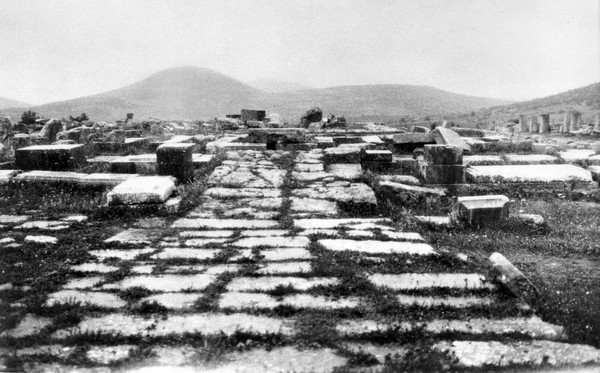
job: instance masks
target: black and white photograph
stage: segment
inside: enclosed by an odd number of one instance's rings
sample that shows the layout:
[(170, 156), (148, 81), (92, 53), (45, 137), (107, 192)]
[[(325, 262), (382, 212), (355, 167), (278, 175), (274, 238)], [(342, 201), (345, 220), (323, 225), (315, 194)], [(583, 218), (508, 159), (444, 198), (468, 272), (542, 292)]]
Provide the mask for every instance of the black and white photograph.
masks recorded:
[(600, 0), (0, 0), (0, 372), (131, 373), (374, 373), (483, 372), (600, 373)]

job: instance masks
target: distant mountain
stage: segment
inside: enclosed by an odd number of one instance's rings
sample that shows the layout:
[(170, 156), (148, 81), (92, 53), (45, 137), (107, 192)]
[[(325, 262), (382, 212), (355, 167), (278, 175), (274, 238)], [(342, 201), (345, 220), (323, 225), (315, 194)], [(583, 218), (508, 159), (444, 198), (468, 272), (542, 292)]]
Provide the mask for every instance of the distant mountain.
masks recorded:
[[(327, 114), (342, 115), (351, 120), (368, 117), (387, 117), (432, 114), (437, 115), (471, 111), (491, 106), (504, 104), (508, 101), (467, 96), (443, 91), (427, 86), (390, 85), (348, 86), (287, 92), (268, 93), (211, 70), (197, 67), (179, 67), (161, 71), (141, 81), (125, 87), (100, 94), (36, 106), (31, 109), (40, 115), (59, 118), (78, 115), (84, 112), (94, 121), (125, 119), (126, 113), (134, 113), (134, 119), (157, 118), (167, 120), (209, 119), (231, 113), (239, 113), (242, 108), (264, 109), (271, 113), (277, 113), (291, 122), (296, 122), (309, 107), (318, 106)], [(2, 111), (11, 115), (20, 115), (23, 108)]]
[(306, 86), (300, 84), (287, 82), (278, 80), (268, 79), (259, 79), (247, 83), (253, 87), (264, 92), (273, 93), (291, 92), (296, 91), (306, 90), (313, 89), (312, 87)]
[(3, 98), (0, 98), (0, 111), (1, 109), (12, 108), (24, 108), (32, 106), (32, 105), (22, 102), (15, 100)]
[(549, 96), (532, 100), (514, 103), (507, 105), (496, 107), (491, 107), (482, 111), (492, 111), (497, 114), (503, 114), (545, 112), (552, 113), (572, 109), (578, 110), (583, 112), (588, 111), (595, 111), (600, 110), (600, 82), (590, 85)]
[(371, 118), (382, 117), (398, 117), (408, 115), (423, 115), (432, 114), (439, 115), (471, 111), (494, 105), (506, 103), (510, 101), (468, 96), (444, 91), (429, 86), (399, 85), (366, 85), (364, 86), (347, 86), (335, 87), (305, 91), (290, 92), (284, 95), (278, 95), (273, 101), (277, 103), (272, 106), (273, 110), (279, 110), (281, 115), (288, 116), (292, 114), (297, 115), (302, 113), (311, 106), (319, 106), (325, 114), (330, 113), (354, 119), (367, 117)]
[(94, 121), (125, 119), (126, 113), (133, 112), (135, 119), (157, 118), (162, 119), (181, 119), (186, 120), (211, 118), (232, 112), (237, 113), (243, 107), (253, 107), (263, 93), (243, 83), (208, 69), (195, 67), (179, 67), (161, 71), (139, 82), (114, 90), (99, 94), (37, 106), (31, 109), (46, 117), (64, 117), (78, 115), (84, 112)]

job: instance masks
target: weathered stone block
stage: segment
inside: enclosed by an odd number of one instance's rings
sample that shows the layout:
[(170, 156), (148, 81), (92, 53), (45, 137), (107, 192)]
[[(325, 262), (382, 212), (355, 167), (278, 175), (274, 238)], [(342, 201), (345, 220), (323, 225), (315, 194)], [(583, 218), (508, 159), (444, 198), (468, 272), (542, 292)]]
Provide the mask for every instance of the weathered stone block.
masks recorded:
[(431, 135), (437, 144), (449, 145), (461, 148), (467, 152), (471, 150), (470, 146), (461, 138), (459, 134), (447, 128), (437, 128), (431, 132)]
[(456, 184), (465, 183), (465, 167), (461, 165), (427, 165), (423, 167), (423, 174), (427, 183), (430, 184)]
[(489, 196), (478, 196), (458, 197), (458, 211), (459, 217), (463, 219), (471, 225), (478, 225), (493, 224), (509, 217), (509, 198), (502, 195), (491, 195)]
[(181, 182), (185, 182), (191, 180), (193, 177), (193, 162), (192, 153), (195, 146), (193, 143), (164, 143), (158, 147), (156, 152), (157, 158), (158, 174), (163, 175), (174, 176)]
[(116, 186), (127, 180), (131, 178), (138, 177), (138, 174), (106, 173), (93, 173), (81, 178), (78, 182), (82, 185), (89, 186)]
[(361, 159), (360, 149), (356, 148), (349, 147), (345, 148), (339, 148), (329, 148), (324, 150), (324, 159), (325, 163), (331, 164), (336, 163), (360, 163)]
[(140, 155), (132, 155), (123, 157), (110, 161), (110, 173), (142, 174), (147, 175), (156, 173), (157, 159), (155, 154), (142, 154)]
[(175, 189), (176, 179), (169, 176), (142, 176), (136, 178), (128, 179), (114, 188), (107, 196), (108, 205), (135, 204), (163, 203), (168, 199)]
[(366, 162), (376, 162), (391, 163), (393, 156), (392, 152), (388, 150), (362, 150), (362, 160)]
[(316, 137), (314, 138), (317, 144), (317, 147), (324, 149), (327, 148), (335, 147), (335, 143), (332, 137)]
[(446, 145), (425, 145), (424, 148), (425, 152), (424, 153), (425, 159), (429, 164), (436, 165), (462, 165), (463, 161), (463, 148)]
[(426, 133), (420, 132), (421, 133), (417, 132), (413, 133), (405, 133), (395, 134), (393, 137), (393, 142), (396, 144), (408, 144), (419, 143), (424, 144), (431, 143), (435, 143), (435, 141), (431, 133), (431, 132)]
[(51, 170), (56, 171), (73, 169), (86, 163), (86, 160), (83, 145), (68, 145), (38, 145), (21, 148), (16, 151), (16, 166), (21, 169), (26, 170)]
[(55, 183), (78, 183), (87, 174), (72, 172), (48, 171), (31, 171), (29, 172), (21, 173), (13, 178), (13, 181), (20, 182), (32, 182)]

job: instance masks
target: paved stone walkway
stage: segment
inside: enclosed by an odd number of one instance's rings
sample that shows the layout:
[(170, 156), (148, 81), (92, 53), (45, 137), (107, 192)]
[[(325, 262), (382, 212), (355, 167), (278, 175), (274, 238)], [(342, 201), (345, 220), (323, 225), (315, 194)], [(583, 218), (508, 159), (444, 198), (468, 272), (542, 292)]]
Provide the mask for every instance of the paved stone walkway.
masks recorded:
[[(600, 363), (600, 349), (568, 343), (562, 326), (549, 324), (534, 315), (528, 305), (511, 296), (489, 278), (488, 267), (469, 258), (436, 251), (418, 233), (400, 231), (386, 218), (343, 218), (345, 212), (371, 208), (376, 202), (374, 192), (357, 180), (356, 172), (327, 173), (320, 152), (298, 152), (294, 160), (291, 153), (277, 152), (240, 151), (227, 153), (226, 160), (213, 171), (199, 206), (166, 229), (127, 229), (106, 240), (107, 244), (89, 251), (94, 260), (70, 266), (71, 276), (60, 290), (49, 295), (45, 305), (61, 311), (78, 304), (87, 311), (75, 322), (57, 324), (57, 318), (26, 315), (14, 328), (1, 333), (5, 368), (15, 356), (29, 361), (29, 370), (113, 370), (142, 371), (150, 366), (173, 370), (190, 366), (202, 371), (281, 372), (328, 372), (339, 366), (358, 371), (397, 365), (400, 370), (409, 369), (419, 359), (430, 371), (498, 367), (549, 367)], [(0, 217), (1, 224), (26, 225), (43, 224), (23, 218)], [(69, 219), (47, 224), (47, 230), (68, 229)], [(327, 167), (331, 170), (350, 169), (354, 167)]]

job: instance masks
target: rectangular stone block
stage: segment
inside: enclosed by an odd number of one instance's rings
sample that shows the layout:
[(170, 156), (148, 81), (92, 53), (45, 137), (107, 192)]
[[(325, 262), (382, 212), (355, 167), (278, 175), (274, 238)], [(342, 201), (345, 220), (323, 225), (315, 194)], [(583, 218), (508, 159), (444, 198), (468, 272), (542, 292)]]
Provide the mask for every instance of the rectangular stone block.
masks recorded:
[(592, 177), (590, 171), (584, 169), (573, 165), (564, 165), (557, 164), (553, 165), (521, 165), (499, 166), (474, 166), (469, 168), (467, 172), (469, 180), (476, 183), (505, 182), (525, 183), (530, 182), (534, 183), (539, 182), (543, 183), (572, 181), (583, 182), (592, 182)]
[(45, 170), (56, 171), (71, 170), (80, 166), (84, 165), (86, 161), (84, 149), (84, 145), (78, 144), (62, 144), (60, 145), (36, 145), (23, 148), (16, 150), (15, 155), (15, 161), (17, 168), (24, 170)]
[(489, 195), (487, 196), (478, 196), (458, 197), (458, 211), (459, 217), (463, 219), (471, 225), (480, 225), (493, 224), (509, 217), (509, 198), (502, 195)]
[(13, 178), (13, 181), (20, 182), (34, 182), (57, 183), (78, 183), (87, 174), (71, 172), (49, 171), (31, 171), (29, 172), (21, 173)]
[(191, 143), (164, 143), (158, 147), (156, 152), (157, 156), (157, 166), (159, 175), (173, 176), (181, 182), (187, 182), (193, 178), (193, 163), (192, 154), (195, 144)]
[(463, 149), (459, 147), (456, 147), (448, 145), (425, 145), (424, 148), (425, 152), (424, 153), (425, 159), (429, 164), (434, 165), (462, 165), (463, 161)]
[(110, 164), (110, 173), (118, 173), (151, 175), (156, 173), (157, 165), (157, 161), (156, 154), (142, 154), (140, 155), (134, 155), (122, 157), (109, 162)]
[(85, 176), (78, 180), (81, 185), (92, 186), (116, 186), (129, 179), (134, 178), (140, 176), (137, 174), (124, 174), (102, 173), (94, 173)]
[(140, 177), (129, 179), (115, 187), (107, 196), (108, 205), (121, 205), (163, 203), (169, 198), (175, 189), (176, 179), (169, 176), (140, 176)]
[(421, 144), (436, 143), (431, 133), (401, 133), (393, 135), (393, 142), (396, 144), (406, 144), (423, 143)]
[(388, 150), (364, 150), (362, 153), (362, 161), (369, 162), (378, 162), (391, 163), (393, 156), (392, 152)]
[(314, 138), (316, 142), (318, 147), (322, 149), (328, 148), (335, 147), (335, 145), (334, 141), (332, 137), (318, 137), (318, 136)]
[(361, 159), (361, 153), (360, 149), (351, 147), (345, 148), (339, 148), (338, 147), (334, 148), (324, 149), (324, 159), (325, 163), (331, 164), (336, 163), (360, 163)]
[(461, 138), (459, 134), (447, 128), (437, 128), (431, 132), (431, 134), (437, 144), (449, 145), (461, 148), (467, 152), (471, 150), (470, 146)]
[(465, 183), (465, 167), (461, 165), (426, 165), (423, 169), (423, 174), (427, 183), (430, 184), (460, 184)]

